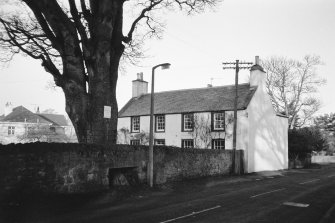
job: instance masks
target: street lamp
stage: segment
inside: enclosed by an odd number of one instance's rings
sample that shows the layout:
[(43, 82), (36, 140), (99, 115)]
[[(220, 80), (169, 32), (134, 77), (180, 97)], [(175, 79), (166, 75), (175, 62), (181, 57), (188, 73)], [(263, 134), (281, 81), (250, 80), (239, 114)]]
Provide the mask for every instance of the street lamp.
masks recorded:
[(153, 67), (152, 68), (152, 73), (151, 90), (151, 94), (150, 113), (150, 117), (149, 144), (149, 173), (148, 171), (149, 179), (149, 183), (150, 187), (153, 187), (153, 124), (154, 106), (154, 79), (155, 69), (159, 67), (161, 67), (161, 69), (169, 69), (169, 68), (171, 64), (169, 63), (164, 63), (162, 64), (157, 65)]

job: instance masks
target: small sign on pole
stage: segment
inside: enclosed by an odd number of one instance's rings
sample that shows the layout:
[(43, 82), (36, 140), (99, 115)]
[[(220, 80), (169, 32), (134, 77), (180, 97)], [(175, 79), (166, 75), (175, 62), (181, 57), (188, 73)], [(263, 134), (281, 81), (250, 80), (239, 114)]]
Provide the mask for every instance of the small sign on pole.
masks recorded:
[(111, 118), (111, 106), (104, 106), (104, 118)]

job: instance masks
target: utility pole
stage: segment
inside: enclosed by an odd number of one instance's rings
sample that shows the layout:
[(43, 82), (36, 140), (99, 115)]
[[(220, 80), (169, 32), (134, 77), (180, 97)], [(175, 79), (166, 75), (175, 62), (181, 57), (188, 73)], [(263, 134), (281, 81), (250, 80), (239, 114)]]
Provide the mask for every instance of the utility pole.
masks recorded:
[(254, 63), (250, 62), (239, 62), (239, 60), (236, 60), (236, 62), (223, 62), (223, 69), (235, 69), (235, 91), (234, 110), (234, 117), (233, 136), (233, 145), (232, 164), (232, 173), (235, 173), (236, 169), (235, 163), (236, 163), (235, 159), (236, 155), (236, 142), (237, 122), (237, 114), (238, 94), (238, 74), (240, 69), (250, 69), (252, 64)]

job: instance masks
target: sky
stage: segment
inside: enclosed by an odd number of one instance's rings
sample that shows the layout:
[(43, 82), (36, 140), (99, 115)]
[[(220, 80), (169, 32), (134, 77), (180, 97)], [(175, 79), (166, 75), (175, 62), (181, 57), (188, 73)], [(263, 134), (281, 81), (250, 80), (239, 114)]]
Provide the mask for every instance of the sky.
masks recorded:
[[(131, 97), (132, 80), (136, 79), (136, 73), (144, 72), (144, 80), (151, 82), (151, 67), (161, 63), (170, 62), (172, 67), (168, 70), (156, 70), (155, 77), (155, 92), (182, 89), (206, 87), (210, 83), (216, 86), (234, 84), (234, 70), (222, 70), (222, 62), (233, 62), (238, 59), (242, 61), (253, 62), (256, 55), (263, 59), (273, 56), (283, 56), (289, 58), (301, 60), (307, 54), (320, 56), (323, 63), (318, 69), (318, 74), (327, 80), (327, 84), (321, 87), (318, 94), (323, 104), (318, 114), (335, 112), (335, 101), (332, 94), (335, 83), (335, 0), (225, 0), (212, 10), (207, 10), (201, 14), (190, 16), (180, 12), (172, 12), (164, 15), (166, 27), (162, 40), (151, 39), (145, 43), (146, 57), (136, 66), (127, 66), (125, 71), (119, 75), (117, 90), (117, 99), (120, 110)], [(41, 66), (41, 62), (21, 55), (16, 55), (10, 64), (0, 66), (0, 114), (3, 113), (6, 102), (11, 102), (15, 106), (23, 105), (32, 111), (38, 107), (42, 110), (51, 108), (61, 114), (65, 114), (65, 100), (62, 90), (50, 88), (52, 77)], [(249, 71), (240, 71), (240, 82), (246, 82)]]

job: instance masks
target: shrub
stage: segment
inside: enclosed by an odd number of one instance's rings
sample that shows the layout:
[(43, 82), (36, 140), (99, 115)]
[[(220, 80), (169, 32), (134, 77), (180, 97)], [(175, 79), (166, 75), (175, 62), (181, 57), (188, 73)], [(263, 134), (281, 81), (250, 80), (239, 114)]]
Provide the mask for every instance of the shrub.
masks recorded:
[(327, 142), (325, 138), (323, 136), (320, 130), (316, 127), (304, 127), (304, 128), (289, 130), (288, 135), (288, 143), (289, 155), (292, 160), (292, 158), (301, 157), (301, 158), (305, 157), (313, 151), (319, 151), (327, 149)]

